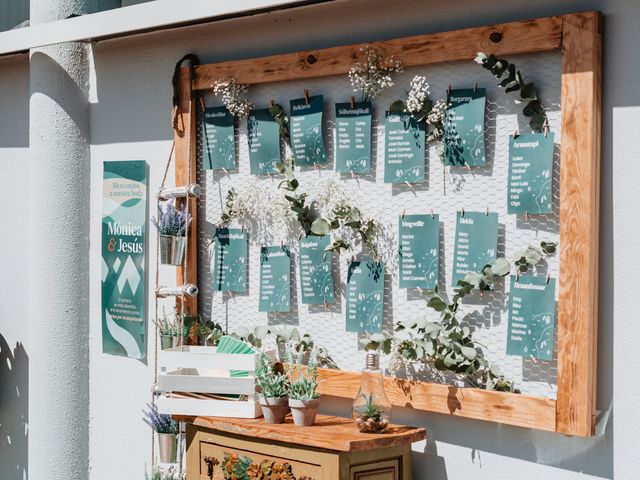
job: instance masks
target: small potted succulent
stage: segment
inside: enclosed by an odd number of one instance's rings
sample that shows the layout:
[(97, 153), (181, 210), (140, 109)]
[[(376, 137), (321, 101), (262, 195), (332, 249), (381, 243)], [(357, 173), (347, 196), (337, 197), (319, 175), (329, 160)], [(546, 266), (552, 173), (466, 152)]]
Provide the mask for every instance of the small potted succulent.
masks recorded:
[(361, 394), (362, 401), (358, 406), (354, 406), (353, 413), (355, 423), (359, 431), (363, 433), (380, 433), (385, 431), (389, 424), (389, 417), (385, 407), (377, 402), (373, 394), (366, 395)]
[(164, 311), (163, 316), (155, 322), (158, 327), (158, 332), (160, 336), (160, 345), (162, 350), (176, 347), (180, 345), (187, 345), (189, 334), (196, 321), (197, 318), (185, 315), (182, 328), (180, 324), (181, 314), (178, 312), (174, 312), (168, 316)]
[(175, 207), (173, 200), (169, 200), (164, 209), (160, 205), (158, 208), (158, 218), (152, 220), (157, 229), (160, 236), (160, 260), (162, 264), (169, 265), (182, 265), (184, 257), (185, 247), (185, 236), (187, 228), (191, 220), (191, 215), (183, 210)]
[(159, 413), (155, 404), (148, 404), (148, 410), (143, 411), (145, 417), (144, 420), (157, 434), (160, 457), (160, 462), (165, 463), (175, 463), (176, 459), (176, 452), (178, 428), (178, 423), (173, 420), (170, 415)]
[(317, 379), (317, 353), (314, 348), (310, 355), (307, 366), (303, 365), (301, 360), (302, 354), (293, 353), (293, 349), (289, 349), (288, 357), (289, 369), (289, 406), (291, 410), (294, 423), (297, 426), (310, 426), (314, 424), (319, 404), (319, 394), (316, 389), (319, 383)]
[(259, 363), (256, 373), (256, 382), (260, 390), (259, 399), (263, 414), (266, 423), (271, 424), (276, 424), (283, 423), (288, 411), (289, 380), (281, 363), (272, 364), (271, 360), (265, 353), (261, 353), (259, 359)]
[(184, 480), (184, 475), (180, 476), (176, 469), (172, 466), (165, 470), (157, 466), (153, 466), (150, 477), (145, 470), (145, 480)]

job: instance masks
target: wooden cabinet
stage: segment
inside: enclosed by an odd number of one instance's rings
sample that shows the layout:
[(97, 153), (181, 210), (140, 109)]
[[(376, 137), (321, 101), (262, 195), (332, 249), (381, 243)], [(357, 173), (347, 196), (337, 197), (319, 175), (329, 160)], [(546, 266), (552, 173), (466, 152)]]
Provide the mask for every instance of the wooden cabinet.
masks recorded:
[(267, 425), (260, 419), (240, 419), (209, 417), (196, 417), (187, 427), (187, 480), (225, 480), (222, 469), (226, 456), (235, 454), (239, 460), (254, 464), (256, 469), (261, 465), (290, 472), (290, 476), (276, 477), (299, 480), (411, 480), (411, 443), (425, 438), (425, 429), (391, 425), (386, 434), (360, 434), (351, 420), (337, 417), (319, 416), (314, 427), (295, 427), (289, 418), (283, 425)]

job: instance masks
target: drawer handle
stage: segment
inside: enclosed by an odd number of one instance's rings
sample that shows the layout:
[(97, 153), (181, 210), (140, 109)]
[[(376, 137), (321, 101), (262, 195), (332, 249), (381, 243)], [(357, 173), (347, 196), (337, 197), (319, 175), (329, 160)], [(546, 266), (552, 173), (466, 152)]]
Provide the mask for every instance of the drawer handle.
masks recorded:
[(213, 478), (213, 475), (214, 467), (220, 464), (218, 458), (208, 456), (203, 459), (205, 463), (207, 466), (207, 475), (209, 478)]

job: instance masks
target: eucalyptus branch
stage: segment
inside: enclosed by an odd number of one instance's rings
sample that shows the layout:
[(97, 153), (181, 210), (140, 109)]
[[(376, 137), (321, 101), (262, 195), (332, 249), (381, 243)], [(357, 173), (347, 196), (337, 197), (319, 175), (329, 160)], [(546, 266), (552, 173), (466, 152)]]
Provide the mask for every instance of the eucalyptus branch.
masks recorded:
[(498, 58), (495, 54), (491, 54), (488, 56), (482, 52), (478, 52), (475, 61), (493, 74), (496, 79), (500, 79), (506, 72), (507, 76), (499, 82), (499, 86), (505, 89), (505, 93), (518, 92), (520, 97), (516, 99), (516, 103), (525, 103), (523, 110), (523, 115), (530, 118), (530, 126), (534, 131), (541, 132), (548, 123), (546, 115), (543, 108), (536, 88), (533, 83), (526, 83), (520, 71), (516, 69), (515, 65), (502, 58)]
[(289, 120), (284, 111), (283, 107), (278, 104), (272, 104), (269, 108), (269, 112), (279, 126), (279, 131), (280, 137), (287, 145), (291, 146), (290, 132), (289, 125)]

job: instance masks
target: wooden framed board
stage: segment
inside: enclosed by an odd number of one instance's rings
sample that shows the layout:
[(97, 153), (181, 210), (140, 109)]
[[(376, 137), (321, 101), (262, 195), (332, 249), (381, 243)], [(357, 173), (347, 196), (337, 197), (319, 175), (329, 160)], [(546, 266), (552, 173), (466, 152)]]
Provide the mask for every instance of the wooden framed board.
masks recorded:
[[(478, 51), (504, 56), (556, 51), (562, 55), (561, 94), (561, 125), (559, 234), (558, 321), (557, 396), (555, 400), (530, 396), (390, 378), (386, 379), (389, 395), (395, 405), (452, 415), (587, 437), (594, 433), (597, 344), (600, 150), (601, 19), (599, 12), (586, 12), (368, 43), (385, 55), (400, 59), (406, 67), (472, 60)], [(196, 107), (199, 93), (209, 90), (214, 80), (233, 76), (238, 83), (253, 85), (274, 82), (311, 79), (346, 74), (363, 44), (359, 44), (181, 68), (176, 135), (176, 184), (185, 185), (196, 181)], [(353, 399), (358, 389), (359, 377), (358, 373), (325, 370), (320, 393)], [(178, 284), (185, 282), (198, 283), (198, 219), (195, 199), (191, 199), (193, 219), (188, 244), (190, 262), (186, 269), (178, 268)], [(190, 314), (197, 313), (197, 299), (187, 299)]]

